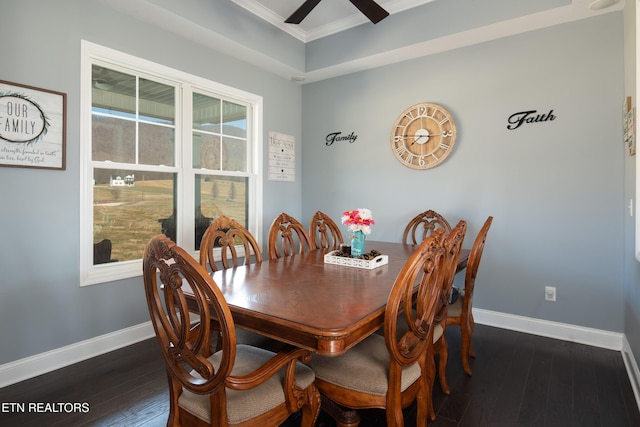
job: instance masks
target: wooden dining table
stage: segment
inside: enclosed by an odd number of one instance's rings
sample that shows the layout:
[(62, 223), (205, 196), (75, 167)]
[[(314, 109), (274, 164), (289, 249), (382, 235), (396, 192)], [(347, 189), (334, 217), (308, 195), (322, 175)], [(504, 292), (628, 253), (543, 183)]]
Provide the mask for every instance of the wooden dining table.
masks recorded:
[[(374, 250), (388, 256), (388, 264), (370, 270), (343, 265), (325, 264), (324, 256), (330, 249), (312, 250), (306, 253), (212, 272), (212, 278), (222, 291), (233, 315), (235, 324), (240, 327), (319, 354), (331, 356), (340, 355), (374, 332), (383, 325), (386, 301), (397, 275), (417, 246), (399, 243), (367, 241), (367, 251)], [(470, 250), (462, 249), (458, 264), (458, 271), (465, 269)]]

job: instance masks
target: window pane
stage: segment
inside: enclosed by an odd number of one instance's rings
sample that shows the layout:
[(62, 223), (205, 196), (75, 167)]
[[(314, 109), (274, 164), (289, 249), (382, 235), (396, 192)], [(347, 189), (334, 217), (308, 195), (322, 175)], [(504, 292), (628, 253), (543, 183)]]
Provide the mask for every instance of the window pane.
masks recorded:
[(221, 114), (220, 111), (220, 99), (196, 93), (193, 93), (193, 129), (216, 133), (220, 133)]
[(234, 171), (247, 172), (247, 159), (246, 140), (241, 140), (230, 138), (223, 138), (223, 146), (226, 147), (226, 162), (227, 166), (223, 169), (230, 171)]
[(141, 164), (175, 166), (175, 131), (173, 127), (160, 126), (151, 124), (140, 123), (139, 127), (140, 143), (139, 161)]
[(198, 222), (198, 218), (211, 219), (224, 215), (237, 221), (248, 228), (247, 215), (248, 208), (247, 199), (248, 178), (244, 177), (227, 177), (207, 175), (196, 175), (195, 189), (196, 217), (196, 246), (199, 247), (201, 236), (197, 227)]
[(93, 204), (93, 234), (94, 244), (109, 238), (112, 248), (110, 260), (124, 261), (141, 259), (145, 245), (153, 236), (163, 232), (175, 242), (176, 232), (174, 210), (175, 174), (165, 173), (107, 169), (94, 169)]
[(101, 111), (110, 115), (131, 118), (135, 117), (136, 109), (136, 77), (132, 75), (127, 74), (96, 65), (92, 65), (92, 108), (94, 112)]
[(175, 87), (142, 78), (140, 78), (140, 103), (139, 112), (140, 120), (150, 121), (158, 123), (168, 124), (172, 125), (175, 124)]
[[(140, 275), (139, 265), (145, 246), (154, 235), (163, 233), (191, 252), (199, 248), (202, 235), (213, 219), (224, 214), (248, 226), (258, 227), (260, 206), (248, 206), (261, 198), (248, 184), (262, 186), (262, 177), (254, 174), (253, 166), (262, 160), (251, 157), (257, 152), (253, 144), (261, 144), (260, 138), (254, 139), (252, 120), (261, 97), (228, 87), (219, 94), (216, 82), (195, 81), (190, 75), (123, 54), (112, 55), (106, 50), (97, 50), (87, 43), (90, 52), (82, 66), (91, 66), (92, 79), (81, 91), (92, 98), (90, 111), (82, 111), (81, 132), (89, 132), (91, 149), (83, 152), (82, 167), (94, 180), (82, 181), (83, 200), (91, 200), (91, 205), (83, 205), (80, 212), (82, 225), (94, 228), (87, 234), (82, 232), (84, 246), (106, 242), (104, 259), (98, 260), (95, 255), (100, 246), (94, 246), (94, 258), (82, 251), (81, 282), (85, 285)], [(178, 204), (178, 200), (188, 200), (188, 204)]]
[(218, 170), (225, 169), (227, 164), (227, 152), (226, 145), (220, 143), (220, 137), (212, 135), (193, 133), (193, 168), (205, 168), (213, 170)]
[(96, 115), (92, 115), (92, 159), (95, 161), (101, 161), (108, 160), (113, 162), (132, 163), (136, 163), (135, 149), (135, 122), (115, 118)]
[(223, 104), (223, 129), (222, 131), (224, 135), (246, 138), (247, 124), (247, 109), (245, 106), (225, 101)]

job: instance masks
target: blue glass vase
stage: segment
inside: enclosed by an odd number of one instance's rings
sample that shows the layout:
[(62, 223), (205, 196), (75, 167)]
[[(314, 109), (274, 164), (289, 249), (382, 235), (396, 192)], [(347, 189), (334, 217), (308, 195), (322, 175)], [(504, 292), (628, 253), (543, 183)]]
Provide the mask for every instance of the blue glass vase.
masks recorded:
[(358, 258), (365, 253), (365, 236), (362, 231), (358, 230), (353, 232), (351, 240), (351, 256), (354, 258)]

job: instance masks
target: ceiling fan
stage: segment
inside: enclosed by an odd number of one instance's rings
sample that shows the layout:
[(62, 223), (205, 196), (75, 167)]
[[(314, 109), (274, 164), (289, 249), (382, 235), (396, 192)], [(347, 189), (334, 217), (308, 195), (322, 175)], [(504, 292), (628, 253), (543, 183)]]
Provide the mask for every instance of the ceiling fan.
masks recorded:
[[(352, 4), (362, 12), (369, 20), (375, 24), (388, 16), (389, 14), (385, 9), (380, 6), (373, 0), (349, 0)], [(286, 23), (297, 24), (301, 23), (312, 10), (318, 5), (321, 0), (306, 0), (290, 17), (285, 20)]]

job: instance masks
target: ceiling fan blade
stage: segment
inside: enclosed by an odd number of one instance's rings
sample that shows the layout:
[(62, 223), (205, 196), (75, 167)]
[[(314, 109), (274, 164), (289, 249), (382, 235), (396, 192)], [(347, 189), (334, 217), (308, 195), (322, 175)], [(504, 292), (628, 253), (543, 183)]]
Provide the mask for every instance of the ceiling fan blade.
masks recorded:
[(389, 14), (385, 9), (380, 6), (373, 0), (350, 0), (352, 4), (356, 7), (375, 24), (386, 18)]
[(306, 0), (290, 17), (285, 20), (286, 23), (297, 24), (301, 23), (312, 10), (318, 5), (321, 0)]

